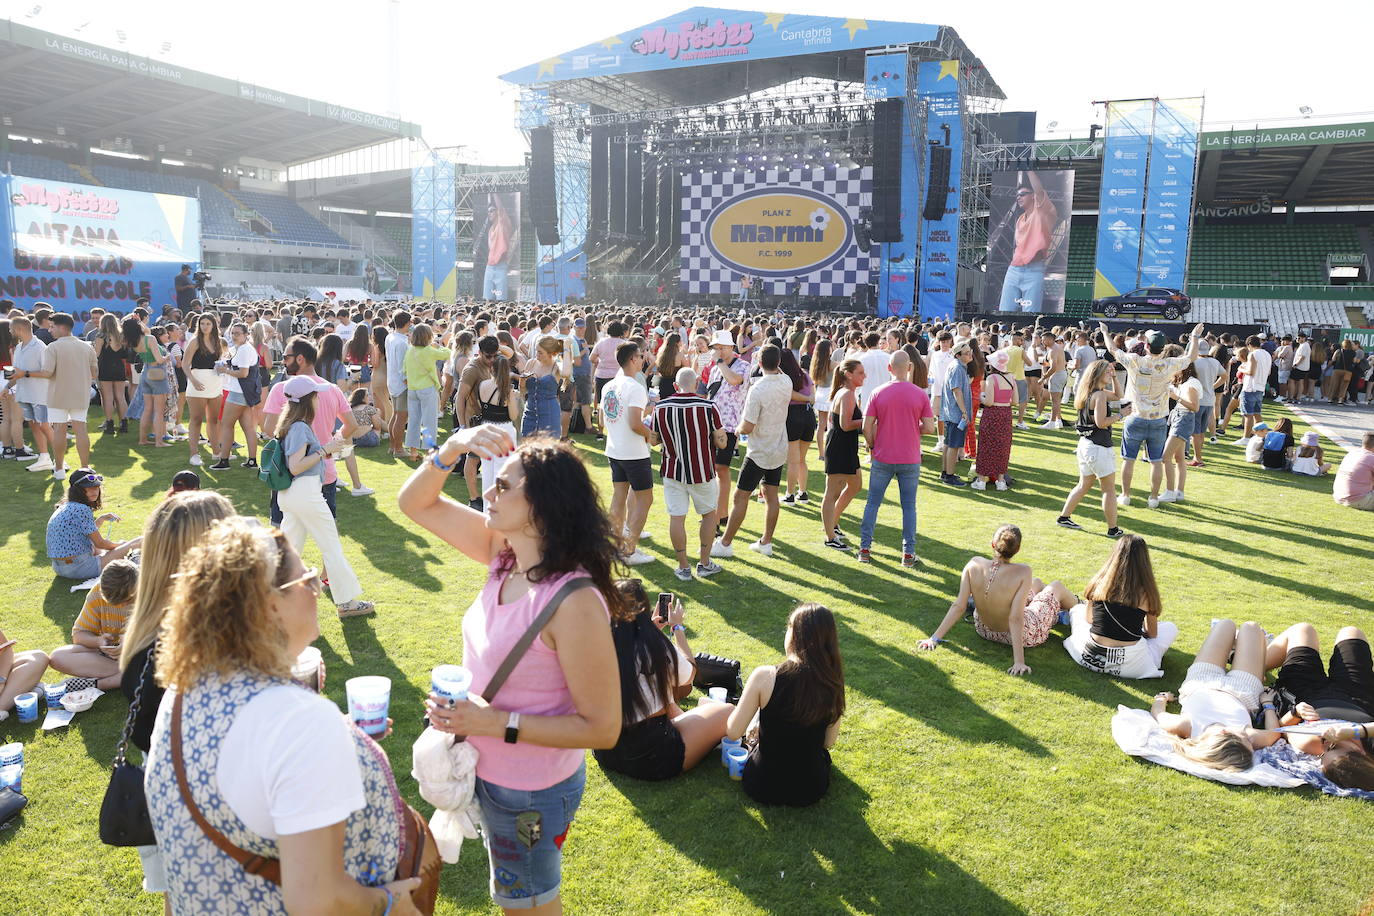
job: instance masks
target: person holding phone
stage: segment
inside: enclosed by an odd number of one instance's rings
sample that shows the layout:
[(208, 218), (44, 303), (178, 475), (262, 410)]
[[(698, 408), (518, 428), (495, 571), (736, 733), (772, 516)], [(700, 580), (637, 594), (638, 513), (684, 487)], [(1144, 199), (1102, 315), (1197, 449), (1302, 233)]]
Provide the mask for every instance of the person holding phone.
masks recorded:
[[(695, 670), (694, 656), (686, 636), (682, 601), (670, 593), (659, 593), (654, 609), (650, 610), (647, 595), (639, 579), (620, 579), (615, 584), (624, 599), (624, 610), (613, 617), (612, 632), (620, 675), (622, 725), (619, 739), (613, 748), (593, 751), (601, 767), (646, 781), (670, 779), (696, 766), (717, 746), (725, 734), (733, 704), (704, 701), (685, 713), (677, 703), (690, 693)], [(671, 639), (661, 631), (670, 627)]]
[(81, 690), (93, 686), (105, 691), (118, 688), (121, 678), (119, 660), (125, 628), (133, 609), (139, 574), (139, 567), (130, 560), (116, 560), (108, 564), (100, 574), (100, 583), (91, 589), (71, 632), (72, 644), (55, 649), (50, 654), (50, 665), (55, 670), (72, 676), (66, 682), (67, 691)]

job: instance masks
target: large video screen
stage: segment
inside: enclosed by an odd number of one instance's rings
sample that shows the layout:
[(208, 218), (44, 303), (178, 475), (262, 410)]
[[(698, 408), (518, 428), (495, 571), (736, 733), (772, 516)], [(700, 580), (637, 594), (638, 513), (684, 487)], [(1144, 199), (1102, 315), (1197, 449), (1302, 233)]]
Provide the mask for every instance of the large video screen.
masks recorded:
[(494, 301), (514, 300), (519, 295), (521, 279), (520, 246), (521, 198), (520, 192), (487, 193), (474, 195), (473, 218), (473, 294), (480, 299)]
[(989, 311), (1045, 313), (1061, 313), (1064, 309), (1074, 177), (1074, 170), (1007, 170), (993, 174), (990, 205), (987, 266), (984, 306)]

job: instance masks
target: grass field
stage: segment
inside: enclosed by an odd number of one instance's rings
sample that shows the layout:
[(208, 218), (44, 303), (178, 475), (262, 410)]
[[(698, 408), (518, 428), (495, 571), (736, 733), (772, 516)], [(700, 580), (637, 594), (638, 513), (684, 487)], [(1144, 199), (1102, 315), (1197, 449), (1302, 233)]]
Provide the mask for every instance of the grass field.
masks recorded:
[[(741, 658), (745, 669), (780, 659), (785, 616), (799, 600), (825, 602), (839, 617), (850, 704), (834, 754), (834, 780), (828, 798), (806, 810), (756, 808), (714, 760), (668, 785), (639, 783), (603, 773), (589, 757), (588, 791), (566, 848), (564, 900), (569, 912), (607, 914), (883, 913), (1342, 914), (1359, 912), (1374, 890), (1374, 805), (1297, 790), (1229, 788), (1126, 757), (1110, 740), (1109, 719), (1118, 704), (1145, 706), (1156, 690), (1176, 689), (1213, 616), (1257, 620), (1273, 633), (1296, 620), (1312, 620), (1326, 642), (1347, 623), (1368, 627), (1374, 583), (1369, 518), (1333, 505), (1329, 482), (1263, 472), (1243, 462), (1237, 445), (1210, 446), (1205, 470), (1190, 474), (1186, 504), (1124, 510), (1121, 525), (1149, 539), (1168, 618), (1183, 628), (1160, 681), (1130, 682), (1094, 676), (1071, 662), (1057, 638), (1027, 653), (1030, 677), (1009, 677), (1010, 649), (980, 640), (965, 621), (934, 654), (914, 650), (945, 614), (963, 564), (1004, 521), (1025, 533), (1021, 560), (1078, 592), (1111, 548), (1093, 497), (1077, 515), (1089, 531), (1064, 531), (1053, 524), (1062, 498), (1074, 481), (1073, 433), (1035, 430), (1016, 436), (1012, 462), (1019, 486), (1007, 493), (959, 491), (921, 480), (918, 571), (901, 570), (895, 485), (880, 518), (872, 567), (821, 545), (818, 503), (783, 511), (771, 560), (742, 548), (720, 576), (688, 585), (676, 581), (661, 498), (651, 511), (647, 549), (663, 561), (636, 569), (648, 588), (683, 594), (693, 648)], [(424, 808), (408, 771), (431, 666), (460, 659), (460, 616), (479, 587), (483, 571), (407, 522), (393, 499), (409, 468), (374, 449), (361, 465), (375, 498), (339, 497), (339, 524), (351, 561), (380, 613), (341, 625), (322, 601), (320, 646), (329, 667), (329, 697), (341, 703), (346, 677), (376, 673), (392, 678), (396, 733), (386, 744), (407, 800)], [(160, 899), (141, 893), (137, 855), (100, 845), (95, 820), (126, 703), (110, 695), (66, 730), (45, 734), (10, 717), (0, 735), (27, 744), (25, 791), (32, 801), (19, 824), (0, 833), (0, 911), (10, 914), (160, 913)], [(0, 627), (24, 649), (64, 644), (82, 602), (44, 561), (44, 522), (59, 497), (59, 487), (9, 461), (0, 465), (0, 529), (6, 585)], [(130, 438), (95, 437), (94, 462), (106, 477), (105, 508), (124, 516), (116, 536), (132, 537), (185, 457), (183, 449), (133, 453)], [(459, 864), (444, 869), (440, 913), (489, 913), (481, 844), (469, 842)], [(266, 489), (238, 467), (202, 475), (246, 513), (266, 515)], [(736, 543), (743, 547), (758, 536), (763, 508), (755, 505)], [(583, 443), (598, 483), (610, 486), (603, 456)], [(843, 526), (854, 541), (862, 502), (856, 502)], [(813, 462), (811, 495), (824, 491), (818, 462)]]

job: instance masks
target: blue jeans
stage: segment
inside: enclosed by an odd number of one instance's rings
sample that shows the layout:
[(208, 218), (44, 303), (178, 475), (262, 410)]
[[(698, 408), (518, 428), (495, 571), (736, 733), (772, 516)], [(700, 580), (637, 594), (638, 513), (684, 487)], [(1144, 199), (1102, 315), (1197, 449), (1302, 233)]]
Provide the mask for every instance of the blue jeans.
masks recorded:
[(869, 476), (867, 502), (864, 511), (860, 533), (860, 544), (863, 549), (871, 548), (878, 511), (883, 501), (887, 487), (895, 476), (898, 482), (902, 519), (903, 553), (914, 554), (917, 522), (917, 510), (916, 501), (920, 467), (920, 463), (891, 464), (873, 459)]
[(353, 443), (355, 447), (361, 447), (366, 448), (379, 446), (381, 440), (377, 430), (369, 430), (368, 432), (354, 439)]
[(407, 389), (407, 404), (408, 416), (405, 437), (405, 447), (419, 450), (422, 446), (422, 429), (437, 440), (438, 434), (438, 389), (434, 387), (419, 389)]
[(1009, 266), (1004, 278), (999, 306), (999, 311), (1010, 312), (1020, 311), (1031, 312), (1041, 312), (1046, 265), (1043, 261), (1023, 266)]
[(583, 795), (586, 776), (584, 763), (567, 779), (541, 790), (520, 790), (508, 788), (477, 778), (474, 793), (483, 815), (483, 838), (489, 855), (491, 896), (498, 905), (507, 908), (529, 908), (546, 904), (557, 898), (561, 882), (561, 849)]
[(1133, 415), (1127, 417), (1123, 425), (1121, 444), (1121, 455), (1124, 460), (1133, 461), (1137, 458), (1141, 445), (1145, 445), (1149, 462), (1158, 462), (1162, 460), (1165, 445), (1168, 434), (1168, 417), (1149, 419)]
[(489, 300), (505, 300), (507, 296), (508, 273), (505, 264), (498, 265), (488, 265), (484, 273), (482, 298)]

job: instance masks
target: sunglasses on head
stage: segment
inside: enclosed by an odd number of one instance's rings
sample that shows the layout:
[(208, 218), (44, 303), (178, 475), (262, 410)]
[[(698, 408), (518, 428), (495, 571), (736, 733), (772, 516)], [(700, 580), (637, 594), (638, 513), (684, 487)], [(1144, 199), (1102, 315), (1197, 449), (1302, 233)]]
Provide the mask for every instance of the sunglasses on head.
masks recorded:
[(103, 483), (103, 476), (92, 473), (79, 476), (72, 481), (73, 485), (78, 486), (86, 487), (99, 485)]
[(1026, 189), (1021, 189), (1016, 192), (1016, 197), (1030, 196), (1034, 192)]

